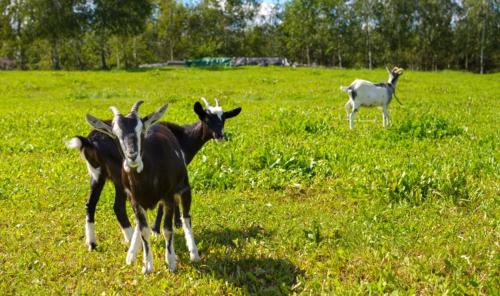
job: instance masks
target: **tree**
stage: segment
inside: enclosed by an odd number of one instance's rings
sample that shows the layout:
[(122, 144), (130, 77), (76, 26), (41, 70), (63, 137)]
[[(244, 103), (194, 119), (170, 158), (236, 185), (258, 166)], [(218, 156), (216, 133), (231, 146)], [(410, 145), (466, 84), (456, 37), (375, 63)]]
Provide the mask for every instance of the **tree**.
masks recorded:
[(34, 7), (36, 31), (39, 38), (44, 38), (50, 43), (51, 53), (52, 68), (56, 70), (61, 69), (59, 50), (60, 42), (67, 38), (76, 36), (86, 20), (87, 15), (85, 12), (85, 7), (86, 1), (82, 0), (34, 0), (31, 5)]
[(107, 43), (110, 36), (114, 34), (127, 37), (136, 35), (144, 31), (146, 21), (151, 14), (152, 6), (149, 0), (94, 0), (92, 5), (93, 9), (92, 20), (92, 25), (98, 39), (101, 63), (101, 68), (105, 69), (109, 68), (106, 61), (107, 51)]
[(25, 0), (12, 0), (10, 1), (3, 1), (2, 3), (3, 9), (3, 35), (6, 39), (4, 46), (8, 56), (14, 57), (19, 68), (24, 69), (28, 68), (29, 56), (26, 54), (35, 37), (34, 24), (34, 15), (33, 8), (30, 2)]
[(187, 26), (187, 12), (185, 7), (180, 3), (175, 0), (161, 0), (159, 3), (160, 14), (158, 20), (158, 34), (162, 45), (168, 48), (168, 55), (170, 60), (174, 60), (176, 50), (182, 50), (179, 47)]
[(283, 29), (286, 40), (286, 45), (289, 50), (291, 57), (303, 62), (305, 61), (307, 65), (311, 65), (313, 52), (315, 48), (313, 43), (314, 43), (317, 32), (317, 27), (319, 8), (318, 1), (316, 0), (309, 1), (301, 0), (293, 0), (285, 5), (285, 9), (283, 23)]

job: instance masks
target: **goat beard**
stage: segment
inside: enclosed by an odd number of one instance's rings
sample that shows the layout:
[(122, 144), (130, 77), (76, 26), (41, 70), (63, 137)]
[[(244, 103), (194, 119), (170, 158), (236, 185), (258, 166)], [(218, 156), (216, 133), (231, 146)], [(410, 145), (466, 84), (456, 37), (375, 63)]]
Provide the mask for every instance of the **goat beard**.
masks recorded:
[(135, 166), (130, 166), (130, 165), (132, 162), (126, 159), (125, 159), (123, 163), (123, 170), (124, 168), (125, 172), (130, 173), (131, 171), (131, 169), (135, 169), (137, 173), (141, 173), (143, 169), (143, 164), (142, 159), (136, 162), (138, 164)]

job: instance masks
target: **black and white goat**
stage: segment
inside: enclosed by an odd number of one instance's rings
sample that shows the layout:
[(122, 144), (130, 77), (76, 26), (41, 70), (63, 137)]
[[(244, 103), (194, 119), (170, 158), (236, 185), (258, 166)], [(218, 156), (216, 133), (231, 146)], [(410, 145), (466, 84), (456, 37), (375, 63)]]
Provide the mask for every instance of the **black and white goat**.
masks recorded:
[(373, 83), (365, 80), (357, 79), (352, 82), (348, 87), (342, 85), (340, 89), (348, 93), (349, 99), (345, 106), (349, 121), (349, 126), (352, 130), (354, 126), (354, 118), (355, 114), (361, 106), (368, 106), (366, 107), (377, 106), (382, 107), (383, 111), (383, 126), (386, 127), (389, 123), (388, 107), (394, 95), (398, 99), (395, 95), (397, 81), (403, 72), (403, 69), (396, 67), (392, 70), (386, 69), (390, 75), (387, 83)]
[[(94, 221), (96, 206), (105, 183), (108, 179), (113, 182), (115, 190), (114, 211), (126, 241), (130, 243), (133, 231), (126, 212), (126, 196), (121, 179), (121, 173), (122, 157), (115, 142), (110, 136), (94, 129), (87, 137), (75, 137), (68, 142), (68, 146), (79, 150), (86, 163), (90, 176), (90, 193), (86, 205), (86, 218), (85, 231), (86, 243), (91, 251), (96, 248), (96, 242)], [(169, 128), (178, 140), (186, 165), (188, 165), (197, 153), (208, 140), (215, 139), (220, 140), (224, 138), (224, 128), (225, 120), (237, 116), (241, 111), (240, 107), (224, 112), (216, 99), (216, 106), (211, 105), (202, 97), (206, 106), (205, 110), (199, 102), (194, 103), (194, 112), (199, 116), (199, 121), (193, 124), (181, 126), (173, 123), (165, 122), (157, 123)], [(159, 233), (164, 208), (160, 206), (153, 227), (154, 232)], [(176, 226), (181, 226), (180, 209), (176, 205), (174, 217)], [(109, 119), (106, 124), (112, 124)]]
[(182, 224), (191, 261), (197, 261), (199, 257), (192, 231), (190, 214), (191, 198), (191, 193), (186, 166), (178, 140), (170, 129), (163, 125), (155, 124), (166, 112), (167, 106), (163, 106), (156, 111), (143, 118), (139, 117), (138, 108), (144, 102), (138, 101), (127, 115), (122, 115), (116, 107), (110, 107), (114, 115), (111, 123), (102, 121), (90, 115), (86, 116), (88, 123), (95, 129), (111, 137), (116, 141), (119, 151), (123, 158), (121, 170), (121, 178), (124, 190), (130, 200), (135, 216), (137, 225), (135, 229), (126, 259), (126, 264), (131, 264), (135, 259), (141, 240), (144, 253), (144, 262), (143, 273), (149, 273), (153, 271), (153, 262), (150, 241), (150, 229), (147, 221), (146, 210), (153, 209), (159, 202), (166, 210), (163, 232), (166, 243), (165, 259), (170, 270), (174, 271), (176, 267), (174, 245), (173, 220), (174, 210), (176, 203), (174, 195), (180, 195), (183, 213), (182, 218)]
[[(227, 119), (237, 116), (241, 111), (241, 107), (236, 108), (226, 112), (221, 107), (218, 100), (215, 99), (216, 105), (214, 106), (209, 103), (204, 97), (202, 99), (207, 109), (203, 109), (202, 105), (197, 101), (194, 106), (194, 111), (200, 120), (194, 124), (181, 126), (173, 123), (164, 123), (174, 134), (180, 143), (184, 158), (187, 166), (189, 164), (197, 153), (207, 141), (214, 139), (217, 141), (221, 141), (225, 139), (224, 128), (226, 119)], [(163, 212), (163, 208), (159, 206), (157, 215), (152, 229), (154, 232), (159, 233)]]

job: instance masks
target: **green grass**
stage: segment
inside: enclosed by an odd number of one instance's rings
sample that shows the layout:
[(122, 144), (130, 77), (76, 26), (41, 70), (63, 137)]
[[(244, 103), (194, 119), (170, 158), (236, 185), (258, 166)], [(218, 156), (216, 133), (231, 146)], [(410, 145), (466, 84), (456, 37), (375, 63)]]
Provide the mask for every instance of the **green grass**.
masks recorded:
[[(406, 72), (398, 84), (398, 95), (404, 105), (393, 103), (390, 107), (392, 126), (383, 130), (381, 110), (361, 109), (356, 118), (356, 129), (349, 131), (344, 108), (347, 96), (338, 89), (358, 77), (378, 82), (386, 79), (386, 71), (260, 68), (236, 68), (211, 71), (202, 69), (169, 69), (140, 72), (0, 72), (0, 79), (0, 227), (0, 294), (159, 294), (164, 291), (168, 294), (366, 294), (370, 293), (425, 294), (498, 294), (500, 289), (499, 221), (500, 171), (499, 161), (500, 123), (500, 74), (483, 75), (455, 72)], [(177, 272), (168, 272), (164, 262), (164, 241), (153, 239), (155, 273), (145, 276), (141, 274), (141, 258), (132, 267), (125, 264), (126, 247), (112, 209), (114, 191), (109, 183), (103, 192), (96, 214), (97, 250), (89, 253), (84, 244), (85, 201), (89, 189), (86, 168), (78, 153), (66, 149), (63, 142), (74, 135), (86, 135), (90, 130), (83, 117), (88, 112), (102, 118), (110, 118), (109, 104), (125, 109), (138, 99), (145, 99), (142, 114), (153, 111), (163, 102), (171, 102), (165, 120), (182, 123), (194, 122), (193, 102), (201, 97), (218, 97), (226, 109), (242, 106), (242, 114), (226, 123), (227, 143), (207, 143), (190, 165), (189, 170), (194, 196), (192, 211), (195, 237), (203, 260), (191, 265), (181, 231), (176, 229)]]

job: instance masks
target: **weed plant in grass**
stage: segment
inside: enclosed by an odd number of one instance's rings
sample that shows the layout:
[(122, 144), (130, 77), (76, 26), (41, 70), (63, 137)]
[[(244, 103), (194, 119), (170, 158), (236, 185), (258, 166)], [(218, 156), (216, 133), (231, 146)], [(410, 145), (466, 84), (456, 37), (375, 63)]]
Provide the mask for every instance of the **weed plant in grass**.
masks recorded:
[[(0, 72), (0, 129), (3, 139), (0, 151), (0, 294), (129, 294), (290, 294), (365, 294), (369, 293), (434, 294), (499, 294), (499, 154), (500, 74), (478, 75), (456, 72), (405, 72), (398, 85), (398, 95), (405, 105), (390, 104), (392, 126), (383, 130), (381, 111), (374, 109), (363, 109), (358, 113), (355, 130), (349, 130), (344, 108), (347, 97), (337, 88), (359, 77), (379, 82), (386, 79), (386, 71), (270, 68), (162, 69), (138, 72)], [(102, 195), (96, 214), (97, 250), (89, 253), (84, 244), (85, 199), (89, 189), (85, 165), (76, 152), (65, 149), (63, 142), (76, 134), (86, 135), (90, 130), (83, 117), (87, 112), (102, 118), (110, 118), (109, 104), (128, 109), (138, 98), (146, 100), (141, 112), (147, 114), (166, 101), (172, 103), (164, 120), (182, 123), (195, 122), (193, 105), (201, 96), (219, 99), (225, 108), (243, 107), (242, 114), (226, 123), (227, 142), (209, 142), (188, 167), (194, 195), (192, 212), (194, 231), (202, 259), (200, 263), (190, 264), (181, 231), (176, 231), (178, 271), (169, 273), (163, 260), (164, 244), (159, 238), (152, 242), (156, 272), (147, 276), (140, 274), (141, 263), (125, 266), (126, 246), (113, 213), (114, 190), (108, 183)]]

